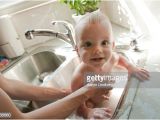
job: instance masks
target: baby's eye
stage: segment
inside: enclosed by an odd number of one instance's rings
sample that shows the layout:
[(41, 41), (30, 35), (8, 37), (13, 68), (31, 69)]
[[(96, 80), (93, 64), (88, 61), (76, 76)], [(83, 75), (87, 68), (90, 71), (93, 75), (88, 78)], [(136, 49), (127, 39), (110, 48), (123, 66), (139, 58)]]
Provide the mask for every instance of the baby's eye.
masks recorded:
[(111, 42), (107, 40), (103, 40), (101, 44), (104, 46), (108, 46), (110, 43)]
[(84, 43), (83, 46), (83, 47), (87, 47), (86, 48), (91, 46), (92, 44), (92, 43), (88, 41)]

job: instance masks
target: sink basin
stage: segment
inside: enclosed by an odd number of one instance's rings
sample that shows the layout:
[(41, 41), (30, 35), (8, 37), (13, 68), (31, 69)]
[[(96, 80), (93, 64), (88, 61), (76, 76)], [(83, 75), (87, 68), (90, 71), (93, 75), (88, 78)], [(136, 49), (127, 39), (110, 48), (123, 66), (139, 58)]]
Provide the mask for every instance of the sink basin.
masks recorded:
[[(39, 85), (47, 87), (64, 88), (70, 88), (72, 75), (75, 69), (80, 62), (78, 57), (73, 55), (69, 53), (72, 56), (68, 58), (67, 56), (65, 57), (56, 53), (57, 52), (49, 51), (42, 51), (27, 56), (22, 59), (16, 64), (8, 70), (2, 74), (8, 78), (10, 78), (27, 82), (35, 85)], [(116, 88), (112, 90), (111, 95), (112, 96), (109, 102), (106, 103), (106, 106), (110, 106), (113, 110), (112, 115), (114, 116), (115, 113), (118, 108), (118, 107), (122, 100), (123, 95), (124, 95), (127, 82), (128, 81), (125, 81), (124, 88), (116, 89)], [(41, 102), (39, 101), (32, 101), (32, 104), (29, 104), (33, 107), (29, 111), (39, 107), (41, 107), (49, 103), (56, 101), (56, 99), (52, 101)], [(26, 102), (18, 101), (15, 102), (20, 103), (21, 103), (27, 107), (30, 102), (31, 101)], [(119, 54), (121, 54), (126, 57), (124, 52)]]
[[(48, 87), (65, 88), (70, 88), (72, 76), (75, 69), (80, 62), (78, 58), (79, 57), (74, 57), (71, 59), (62, 66), (57, 69), (53, 74), (51, 74), (45, 78), (44, 82), (43, 82), (42, 86)], [(120, 81), (117, 82), (117, 84), (121, 84), (118, 86), (124, 86), (122, 87), (116, 87), (112, 90), (111, 91), (111, 96), (109, 101), (104, 103), (104, 107), (105, 106), (109, 107), (108, 106), (112, 109), (112, 114), (111, 112), (113, 119), (117, 113), (116, 113), (120, 106), (120, 104), (127, 88), (128, 79)], [(34, 100), (33, 105), (36, 109), (37, 108), (41, 107), (52, 102), (54, 102), (54, 100), (52, 101), (45, 102), (35, 101)], [(122, 56), (128, 57), (125, 54), (120, 52), (119, 54), (124, 55)], [(127, 76), (129, 75), (126, 72)], [(73, 118), (73, 119), (77, 119), (75, 118)], [(123, 72), (125, 71), (120, 71)], [(72, 116), (71, 118), (72, 120)]]
[(3, 74), (5, 77), (18, 80), (23, 81), (37, 85), (41, 84), (42, 81), (44, 77), (50, 73), (55, 71), (65, 60), (65, 57), (60, 55), (58, 55), (51, 51), (43, 51), (41, 52), (29, 55), (20, 60), (19, 62), (10, 68), (10, 69), (3, 73)]
[[(30, 54), (26, 56), (5, 71), (3, 73), (4, 76), (8, 78), (18, 80), (29, 83), (34, 85), (38, 85), (42, 84), (44, 77), (51, 73), (53, 73), (66, 59), (65, 57), (57, 54), (52, 51), (40, 51), (42, 52), (33, 53), (35, 54)], [(33, 110), (33, 108), (30, 104), (30, 101), (14, 100), (14, 102), (19, 109), (23, 112), (27, 112)]]

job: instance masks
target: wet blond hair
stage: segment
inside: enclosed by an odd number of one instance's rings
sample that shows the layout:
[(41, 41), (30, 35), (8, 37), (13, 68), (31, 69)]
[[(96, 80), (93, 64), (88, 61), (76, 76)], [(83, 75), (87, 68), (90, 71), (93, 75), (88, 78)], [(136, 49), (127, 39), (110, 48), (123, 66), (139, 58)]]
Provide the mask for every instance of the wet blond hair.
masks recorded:
[(89, 24), (93, 24), (98, 23), (106, 27), (110, 35), (111, 40), (113, 40), (112, 29), (111, 23), (107, 16), (101, 12), (99, 11), (95, 11), (91, 13), (88, 13), (81, 18), (78, 22), (75, 27), (75, 35), (76, 43), (77, 45), (80, 40), (81, 36), (81, 35), (85, 27)]

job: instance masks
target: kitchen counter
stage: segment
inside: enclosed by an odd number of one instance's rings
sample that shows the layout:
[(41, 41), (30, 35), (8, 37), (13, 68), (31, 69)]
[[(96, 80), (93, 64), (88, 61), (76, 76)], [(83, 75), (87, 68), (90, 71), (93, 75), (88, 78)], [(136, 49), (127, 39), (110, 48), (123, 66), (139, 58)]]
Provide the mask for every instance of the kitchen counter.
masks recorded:
[[(121, 119), (159, 119), (160, 117), (160, 105), (159, 101), (160, 97), (160, 82), (159, 80), (160, 76), (159, 71), (160, 73), (160, 55), (150, 57), (150, 58), (147, 57), (149, 53), (147, 50), (147, 54), (145, 53), (142, 58), (144, 59), (139, 59), (138, 64), (146, 69), (150, 72), (150, 80), (143, 82), (139, 82), (139, 80), (135, 78), (132, 77), (130, 80), (131, 80), (127, 94), (125, 97), (124, 103), (117, 117)], [(142, 54), (140, 53), (133, 53), (136, 54)]]
[(143, 83), (143, 82), (140, 83), (138, 88), (137, 91), (134, 102), (132, 108), (129, 118), (132, 119), (160, 119), (160, 105), (159, 101), (160, 99), (160, 79), (159, 81), (160, 76), (159, 71), (160, 73), (160, 64), (153, 64), (148, 63), (145, 67), (145, 68), (149, 69), (150, 73), (150, 80)]
[[(150, 38), (149, 36), (145, 36), (142, 40), (138, 41), (141, 49), (145, 51), (141, 52), (136, 52), (130, 51), (131, 53), (130, 55), (128, 50), (127, 49), (128, 55), (128, 57), (132, 58), (134, 63), (138, 66), (144, 67), (146, 69), (150, 72), (150, 80), (148, 81), (143, 82), (139, 82), (139, 80), (133, 77), (130, 78), (129, 88), (126, 94), (125, 95), (123, 102), (123, 104), (116, 118), (125, 119), (159, 119), (160, 117), (160, 105), (159, 101), (160, 97), (160, 80), (159, 82), (160, 74), (157, 72), (160, 72), (160, 54), (156, 56), (152, 56), (152, 54), (153, 53), (149, 53), (148, 49), (150, 44)], [(128, 44), (129, 42), (129, 38), (125, 37), (127, 38), (123, 37), (129, 35), (129, 31), (128, 33), (127, 29), (121, 29), (120, 26), (114, 25), (113, 26), (114, 27), (113, 29), (116, 34), (115, 35), (116, 42), (118, 42), (118, 44), (124, 44), (122, 43)], [(150, 54), (151, 56), (152, 57), (148, 58), (148, 54)], [(154, 51), (158, 53), (160, 51)], [(125, 38), (126, 40), (126, 41), (124, 40)]]
[(25, 56), (26, 56), (26, 53), (24, 53), (24, 54), (18, 57), (10, 59), (9, 60), (8, 58), (9, 62), (6, 66), (1, 69), (0, 68), (0, 72), (2, 72), (2, 73), (6, 71), (7, 69), (11, 67)]

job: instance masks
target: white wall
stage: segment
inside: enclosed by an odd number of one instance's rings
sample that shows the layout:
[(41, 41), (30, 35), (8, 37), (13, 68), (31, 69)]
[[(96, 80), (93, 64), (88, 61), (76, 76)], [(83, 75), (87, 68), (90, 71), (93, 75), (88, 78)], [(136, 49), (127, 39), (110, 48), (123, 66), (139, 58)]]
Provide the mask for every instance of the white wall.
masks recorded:
[[(46, 37), (37, 37), (32, 40), (27, 40), (24, 35), (25, 31), (29, 29), (38, 29), (42, 28), (51, 29), (59, 31), (59, 28), (56, 26), (51, 25), (51, 21), (54, 20), (66, 20), (72, 23), (74, 23), (74, 22), (71, 16), (72, 12), (65, 4), (60, 3), (56, 1), (53, 1), (53, 2), (46, 4), (42, 3), (44, 5), (38, 5), (40, 6), (30, 8), (20, 11), (20, 6), (16, 7), (15, 5), (12, 9), (14, 10), (10, 10), (9, 8), (6, 9), (6, 13), (4, 10), (0, 12), (0, 15), (8, 13), (12, 16), (11, 18), (14, 25), (18, 34), (19, 34), (21, 40), (23, 44), (24, 48), (28, 48), (30, 46), (37, 44), (41, 42), (44, 42), (50, 38)], [(128, 22), (128, 19), (124, 11), (123, 13), (118, 6), (119, 6), (119, 2), (117, 1), (102, 1), (100, 5), (100, 9), (107, 15), (108, 15), (112, 22), (113, 22), (122, 26), (127, 27), (129, 26), (127, 20)], [(32, 1), (27, 1), (25, 7), (27, 6), (31, 6), (33, 2), (33, 5), (41, 3), (38, 0), (38, 2)]]
[(56, 31), (58, 31), (58, 27), (51, 25), (51, 21), (56, 20), (66, 20), (72, 23), (73, 22), (71, 16), (71, 12), (69, 8), (64, 5), (59, 3), (60, 2), (53, 2), (49, 4), (48, 4), (38, 7), (34, 8), (24, 11), (14, 14), (12, 14), (12, 20), (19, 35), (24, 47), (26, 48), (30, 46), (38, 43), (43, 42), (46, 40), (48, 40), (48, 37), (37, 37), (32, 40), (27, 40), (24, 35), (25, 31), (29, 29), (44, 29), (42, 28), (48, 29), (52, 29)]
[(101, 10), (104, 11), (105, 14), (110, 18), (111, 22), (119, 25), (123, 27), (129, 28), (130, 27), (129, 22), (128, 14), (126, 10), (123, 8), (118, 0), (106, 0), (108, 1), (103, 0), (100, 5)]

